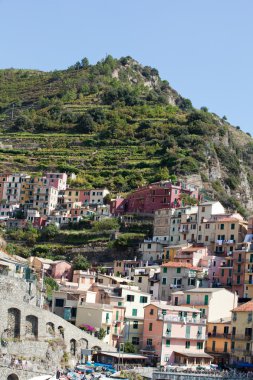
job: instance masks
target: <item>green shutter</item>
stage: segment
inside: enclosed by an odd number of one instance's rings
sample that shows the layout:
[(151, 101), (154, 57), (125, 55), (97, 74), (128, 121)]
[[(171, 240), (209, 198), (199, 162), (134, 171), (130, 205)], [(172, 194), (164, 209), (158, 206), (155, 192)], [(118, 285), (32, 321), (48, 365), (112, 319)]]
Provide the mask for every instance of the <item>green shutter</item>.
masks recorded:
[(190, 295), (187, 295), (186, 303), (189, 304), (190, 304)]
[(190, 338), (190, 334), (191, 326), (190, 325), (186, 325), (186, 338), (190, 339), (188, 338)]
[(170, 340), (167, 340), (166, 338), (166, 347), (170, 347)]
[(208, 295), (205, 295), (204, 298), (204, 305), (208, 305)]
[(132, 316), (137, 316), (137, 309), (132, 309)]
[(119, 311), (116, 311), (116, 319), (118, 322), (119, 318)]

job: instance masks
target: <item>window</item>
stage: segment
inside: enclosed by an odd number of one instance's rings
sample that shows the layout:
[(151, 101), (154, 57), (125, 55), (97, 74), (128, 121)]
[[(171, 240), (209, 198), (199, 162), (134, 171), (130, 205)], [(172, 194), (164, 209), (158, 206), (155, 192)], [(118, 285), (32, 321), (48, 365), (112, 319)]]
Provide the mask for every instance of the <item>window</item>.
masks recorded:
[(205, 236), (205, 240), (207, 243), (208, 239), (208, 236)]
[(167, 323), (166, 335), (170, 337), (171, 335), (171, 323)]
[(149, 323), (149, 331), (152, 331), (153, 324), (151, 323)]
[(224, 352), (225, 354), (228, 350), (228, 342), (224, 342)]
[(208, 305), (208, 295), (205, 295), (204, 298), (204, 305)]
[(132, 337), (132, 344), (135, 345), (139, 345), (139, 337)]
[(170, 340), (166, 339), (166, 347), (170, 347)]
[(231, 350), (234, 350), (235, 346), (235, 342), (233, 340), (231, 343)]
[(190, 304), (190, 295), (187, 295), (186, 299), (186, 303), (189, 304)]
[(127, 297), (127, 301), (130, 302), (134, 302), (134, 295), (129, 295), (128, 293)]
[(235, 228), (235, 224), (233, 222), (231, 225), (231, 230), (234, 230)]
[(142, 283), (142, 277), (139, 277), (138, 279), (138, 283)]
[(147, 245), (147, 249), (151, 249), (151, 243), (148, 243)]
[(186, 349), (190, 349), (190, 341), (186, 341), (185, 343), (185, 347)]
[(177, 268), (176, 274), (177, 273), (181, 273), (181, 268)]
[(64, 305), (64, 299), (57, 299), (56, 297), (55, 302), (55, 307), (63, 307)]
[(147, 346), (152, 346), (152, 342), (153, 343), (151, 338), (148, 338), (147, 341)]
[(197, 342), (197, 349), (203, 349), (203, 342)]
[(224, 230), (224, 224), (220, 224), (220, 229), (223, 230)]
[(167, 278), (162, 278), (162, 285), (166, 285), (166, 281), (167, 283), (166, 279)]
[(132, 316), (137, 316), (137, 309), (132, 309)]
[(163, 273), (167, 273), (167, 267), (163, 267)]
[(205, 227), (207, 229), (211, 228), (210, 227), (210, 224), (206, 224)]
[(216, 341), (212, 341), (212, 352), (215, 352), (216, 346)]
[(190, 325), (186, 325), (186, 338), (190, 338), (190, 334), (191, 326)]
[(154, 309), (150, 309), (150, 315), (154, 315)]
[(205, 207), (202, 207), (202, 212), (205, 212)]
[(138, 329), (138, 321), (133, 321), (133, 329)]
[(229, 326), (224, 326), (224, 334), (228, 334), (229, 332)]
[(147, 303), (148, 302), (148, 298), (145, 296), (140, 296), (140, 303)]

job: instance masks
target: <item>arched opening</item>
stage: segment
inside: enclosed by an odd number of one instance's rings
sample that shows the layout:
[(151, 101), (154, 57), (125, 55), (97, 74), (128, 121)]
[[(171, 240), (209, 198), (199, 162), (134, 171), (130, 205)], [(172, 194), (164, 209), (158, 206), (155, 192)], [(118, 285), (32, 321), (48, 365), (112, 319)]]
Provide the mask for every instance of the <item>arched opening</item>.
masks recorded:
[(83, 338), (79, 340), (79, 344), (81, 349), (88, 349), (88, 340)]
[(55, 327), (53, 323), (52, 322), (48, 322), (46, 325), (46, 330), (47, 334), (51, 336), (55, 336)]
[(74, 357), (76, 353), (76, 341), (75, 339), (71, 339), (70, 342), (70, 352)]
[(26, 333), (25, 331), (26, 338), (31, 339), (37, 339), (38, 337), (38, 319), (37, 317), (32, 315), (28, 315), (27, 317), (26, 315)]
[(61, 326), (59, 326), (58, 329), (58, 334), (63, 340), (64, 338), (64, 328)]
[(93, 346), (91, 349), (93, 352), (93, 354), (97, 353), (101, 351), (101, 347), (97, 346)]
[(15, 374), (10, 374), (7, 379), (8, 380), (19, 380), (19, 377)]
[(19, 339), (20, 337), (20, 327), (21, 313), (19, 309), (14, 308), (10, 308), (9, 310), (8, 308), (8, 327), (9, 337)]

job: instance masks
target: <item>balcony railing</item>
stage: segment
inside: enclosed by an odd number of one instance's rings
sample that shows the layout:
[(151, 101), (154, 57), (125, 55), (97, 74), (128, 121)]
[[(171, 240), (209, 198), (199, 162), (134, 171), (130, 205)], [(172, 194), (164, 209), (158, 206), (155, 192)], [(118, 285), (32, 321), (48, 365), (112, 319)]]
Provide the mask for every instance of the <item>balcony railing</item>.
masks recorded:
[(233, 335), (232, 333), (231, 338), (233, 340), (243, 340), (248, 341), (252, 339), (251, 335), (239, 334), (237, 334)]
[(224, 333), (220, 333), (210, 332), (212, 333), (208, 333), (208, 337), (211, 337), (224, 338), (230, 339), (231, 337), (231, 333), (226, 333), (228, 334)]
[(188, 323), (193, 324), (199, 324), (206, 325), (206, 319), (202, 318), (183, 317), (178, 316), (166, 315), (158, 314), (158, 318), (159, 320), (163, 320), (165, 322), (174, 322), (184, 324)]

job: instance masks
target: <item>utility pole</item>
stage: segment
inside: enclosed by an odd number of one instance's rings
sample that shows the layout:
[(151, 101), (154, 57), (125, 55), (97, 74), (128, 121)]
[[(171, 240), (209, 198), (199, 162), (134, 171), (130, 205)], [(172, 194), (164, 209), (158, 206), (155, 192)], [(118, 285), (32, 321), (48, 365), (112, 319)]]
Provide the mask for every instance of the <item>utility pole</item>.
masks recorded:
[(42, 267), (42, 275), (41, 284), (41, 288), (40, 303), (40, 307), (42, 310), (43, 306), (44, 298), (43, 294), (44, 290), (44, 264)]

